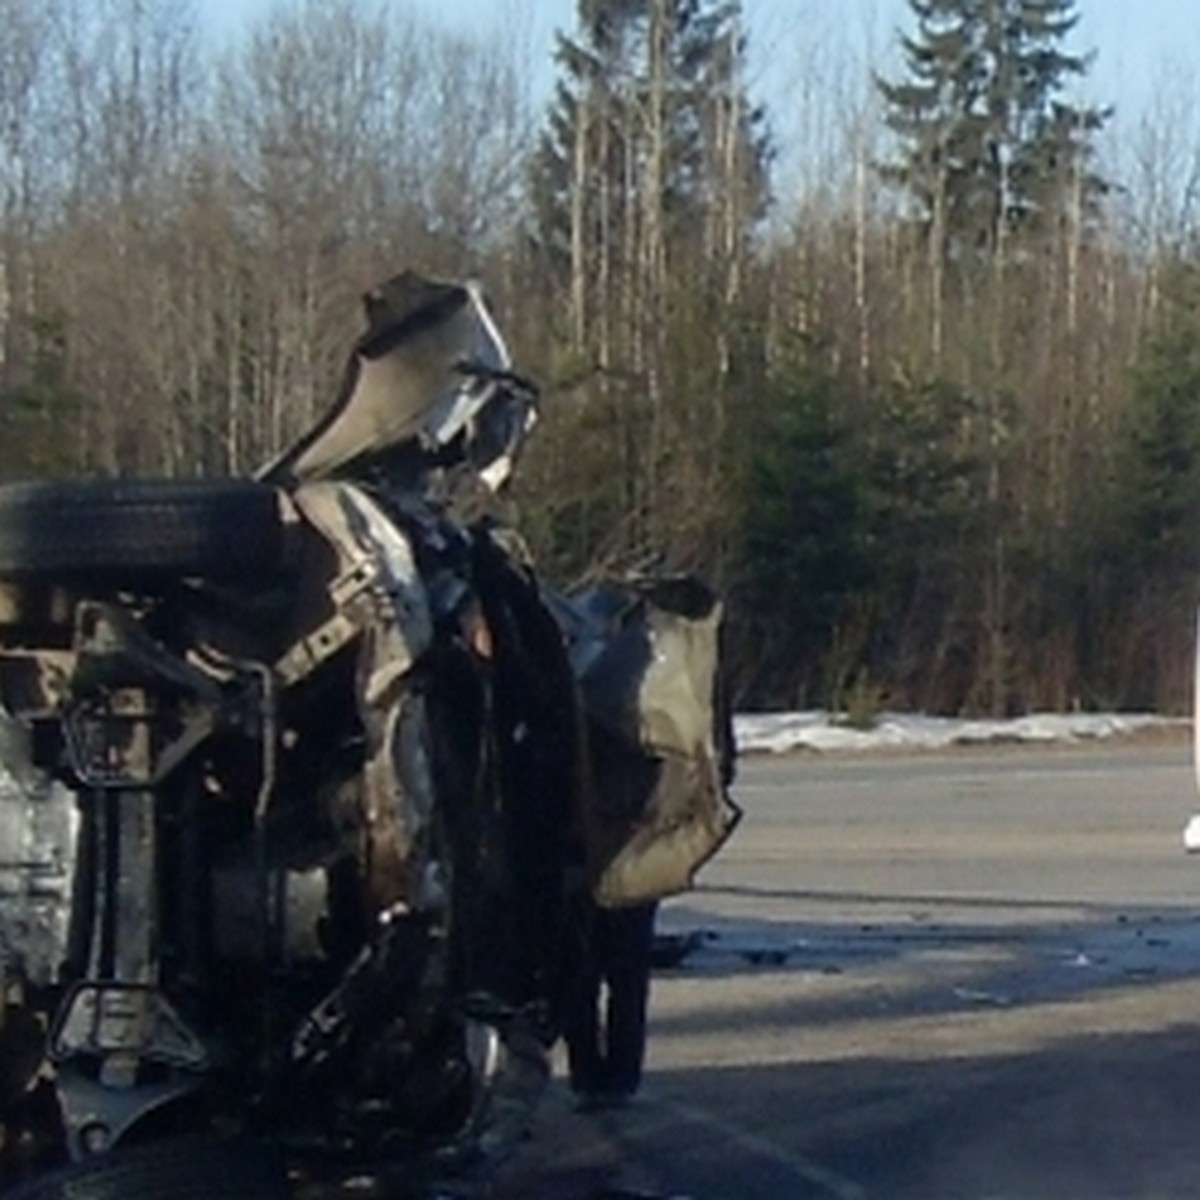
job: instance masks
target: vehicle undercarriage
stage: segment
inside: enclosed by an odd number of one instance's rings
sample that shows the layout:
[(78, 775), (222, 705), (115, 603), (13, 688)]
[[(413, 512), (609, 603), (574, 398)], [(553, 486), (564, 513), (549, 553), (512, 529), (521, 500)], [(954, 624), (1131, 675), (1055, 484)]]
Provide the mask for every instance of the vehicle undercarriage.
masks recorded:
[(0, 487), (0, 869), (3, 1023), (0, 1027), (0, 1187), (31, 1197), (106, 1195), (186, 1195), (185, 1179), (204, 1179), (204, 1196), (289, 1196), (321, 1181), (371, 1177), (382, 1186), (485, 1169), (516, 1146), (545, 1083), (573, 944), (569, 889), (586, 886), (605, 904), (678, 892), (728, 835), (737, 819), (722, 782), (716, 650), (720, 603), (698, 580), (670, 576), (623, 580), (571, 596), (549, 589), (502, 526), (458, 520), (445, 496), (455, 473), (499, 488), (536, 416), (536, 390), (517, 375), (478, 288), (401, 275), (366, 297), (367, 329), (352, 351), (341, 393), (322, 422), (253, 479), (60, 481)]

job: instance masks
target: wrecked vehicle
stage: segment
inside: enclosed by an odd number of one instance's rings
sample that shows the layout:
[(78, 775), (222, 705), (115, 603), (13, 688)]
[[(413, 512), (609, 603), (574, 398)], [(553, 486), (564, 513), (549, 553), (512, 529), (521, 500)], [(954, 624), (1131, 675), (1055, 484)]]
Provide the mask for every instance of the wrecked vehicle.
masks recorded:
[(568, 597), (541, 583), (510, 533), (490, 521), (461, 522), (447, 499), (454, 480), (500, 488), (537, 416), (536, 390), (516, 373), (479, 288), (404, 273), (365, 297), (367, 328), (353, 348), (336, 402), (314, 429), (252, 479), (72, 481), (0, 486), (0, 1016), (0, 1189), (28, 1196), (290, 1196), (331, 1181), (366, 1180), (378, 1191), (495, 1163), (521, 1137), (546, 1078), (573, 933), (563, 896), (580, 870), (601, 903), (618, 904), (680, 891), (729, 834), (738, 816), (722, 782), (713, 698), (720, 603), (694, 579), (644, 578)]

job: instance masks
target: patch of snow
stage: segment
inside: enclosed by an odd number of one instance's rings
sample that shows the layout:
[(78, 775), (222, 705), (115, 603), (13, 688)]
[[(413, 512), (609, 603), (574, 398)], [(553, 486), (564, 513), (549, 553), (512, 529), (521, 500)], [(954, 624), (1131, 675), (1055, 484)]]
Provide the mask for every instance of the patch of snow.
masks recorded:
[(1130, 734), (1144, 729), (1182, 727), (1188, 721), (1145, 714), (1066, 714), (1040, 713), (1007, 720), (968, 720), (884, 712), (870, 729), (851, 727), (834, 714), (821, 710), (765, 714), (748, 713), (735, 716), (735, 731), (740, 751), (778, 753), (802, 749), (824, 752), (896, 749), (940, 749), (955, 745), (992, 742), (1052, 743), (1102, 739)]

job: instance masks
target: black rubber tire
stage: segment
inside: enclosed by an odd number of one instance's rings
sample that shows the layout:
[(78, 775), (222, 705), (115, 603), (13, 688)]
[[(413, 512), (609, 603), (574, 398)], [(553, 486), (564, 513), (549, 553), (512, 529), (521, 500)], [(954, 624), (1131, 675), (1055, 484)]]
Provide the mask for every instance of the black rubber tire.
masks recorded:
[(277, 489), (252, 481), (89, 480), (14, 484), (0, 487), (0, 577), (23, 578), (47, 574), (76, 576), (98, 574), (123, 577), (198, 575), (224, 579), (265, 576), (280, 570), (286, 559), (286, 538)]
[(266, 1145), (244, 1140), (221, 1140), (196, 1138), (175, 1139), (115, 1152), (84, 1163), (64, 1167), (28, 1181), (4, 1195), (4, 1200), (288, 1200), (292, 1196), (282, 1156)]

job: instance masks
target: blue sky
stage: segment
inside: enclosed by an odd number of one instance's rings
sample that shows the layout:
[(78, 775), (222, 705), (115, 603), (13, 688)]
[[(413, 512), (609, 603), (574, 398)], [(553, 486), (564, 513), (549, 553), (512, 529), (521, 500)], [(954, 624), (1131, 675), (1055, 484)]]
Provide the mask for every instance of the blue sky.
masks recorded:
[[(766, 101), (786, 128), (787, 110), (798, 103), (797, 81), (819, 69), (821, 60), (887, 68), (897, 29), (912, 27), (907, 0), (743, 0), (749, 30), (752, 77), (759, 99)], [(1116, 105), (1121, 128), (1139, 117), (1174, 84), (1189, 86), (1200, 60), (1200, 0), (1079, 0), (1080, 21), (1069, 48), (1097, 54), (1085, 98)], [(518, 36), (529, 54), (531, 71), (538, 85), (547, 87), (552, 74), (549, 57), (555, 28), (572, 28), (575, 0), (389, 0), (399, 9), (414, 9), (449, 27), (481, 32), (494, 30), (499, 37)], [(217, 38), (231, 36), (268, 10), (289, 4), (289, 0), (193, 0), (203, 28)]]

